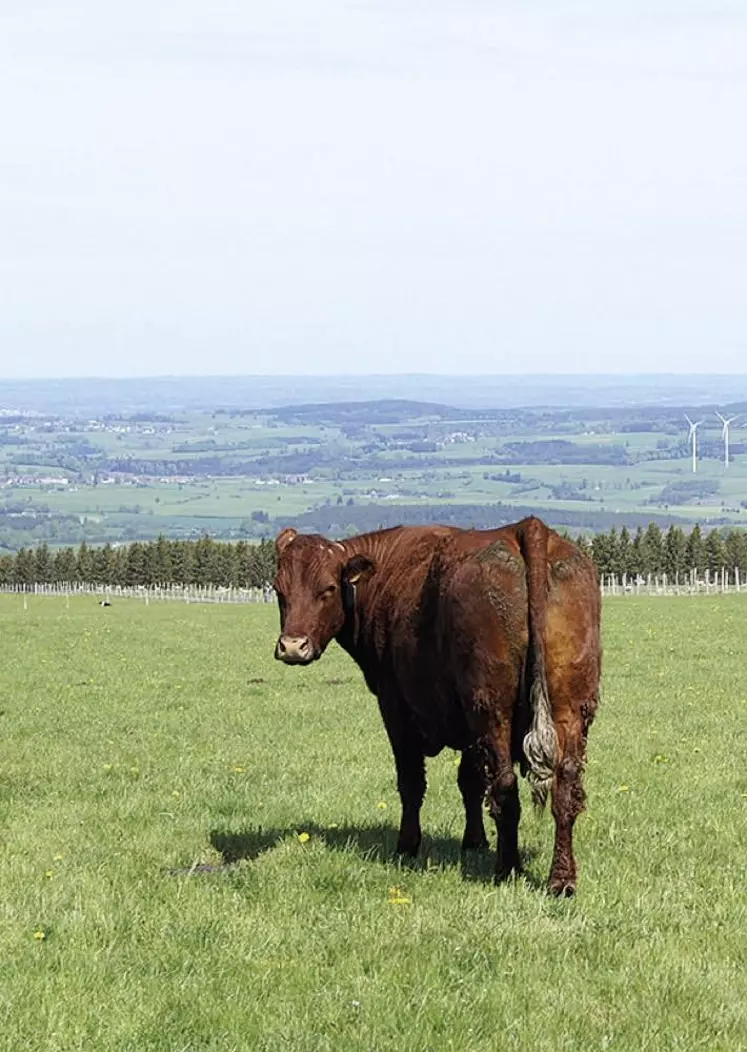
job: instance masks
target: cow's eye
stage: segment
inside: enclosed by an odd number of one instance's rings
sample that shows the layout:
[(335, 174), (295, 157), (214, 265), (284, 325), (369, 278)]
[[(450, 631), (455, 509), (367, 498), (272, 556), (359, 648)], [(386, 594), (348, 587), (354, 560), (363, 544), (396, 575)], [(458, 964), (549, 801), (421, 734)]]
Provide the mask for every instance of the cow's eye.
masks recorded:
[(331, 596), (336, 592), (337, 588), (336, 584), (331, 583), (320, 592), (320, 598), (325, 599)]

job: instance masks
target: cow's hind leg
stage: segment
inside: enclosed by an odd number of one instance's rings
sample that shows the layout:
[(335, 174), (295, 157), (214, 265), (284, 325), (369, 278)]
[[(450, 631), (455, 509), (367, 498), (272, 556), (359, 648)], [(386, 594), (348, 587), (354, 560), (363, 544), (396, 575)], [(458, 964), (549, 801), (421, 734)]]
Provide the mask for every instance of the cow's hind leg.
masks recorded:
[(425, 757), (421, 742), (413, 728), (408, 714), (399, 699), (380, 699), (380, 707), (394, 756), (397, 778), (397, 785), (402, 807), (401, 822), (396, 850), (398, 854), (413, 856), (417, 854), (421, 840), (420, 812), (426, 790)]
[(463, 750), (458, 772), (458, 783), (464, 804), (466, 821), (461, 850), (472, 850), (486, 848), (488, 844), (483, 821), (483, 807), (486, 790), (486, 782), (485, 765), (478, 750), (474, 747)]
[(497, 832), (497, 851), (495, 875), (496, 883), (505, 880), (521, 869), (518, 846), (518, 831), (520, 816), (520, 808), (517, 777), (514, 772), (511, 753), (511, 735), (509, 722), (503, 720), (486, 744), (485, 753), (488, 776), (488, 802), (491, 815), (495, 821)]
[(573, 848), (573, 831), (576, 818), (584, 810), (585, 798), (583, 783), (586, 743), (586, 727), (580, 715), (573, 714), (559, 726), (560, 759), (556, 769), (552, 787), (552, 811), (555, 822), (555, 839), (553, 857), (547, 888), (551, 894), (561, 897), (575, 895), (577, 880), (577, 868)]

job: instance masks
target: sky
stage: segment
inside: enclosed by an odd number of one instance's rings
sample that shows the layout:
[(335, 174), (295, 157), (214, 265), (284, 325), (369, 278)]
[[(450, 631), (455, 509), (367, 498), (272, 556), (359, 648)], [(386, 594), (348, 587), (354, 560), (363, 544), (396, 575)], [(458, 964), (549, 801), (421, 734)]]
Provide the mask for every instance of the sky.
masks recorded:
[(130, 0), (123, 4), (101, 0), (0, 0), (0, 377), (386, 373), (747, 372), (747, 8), (741, 0), (515, 0)]

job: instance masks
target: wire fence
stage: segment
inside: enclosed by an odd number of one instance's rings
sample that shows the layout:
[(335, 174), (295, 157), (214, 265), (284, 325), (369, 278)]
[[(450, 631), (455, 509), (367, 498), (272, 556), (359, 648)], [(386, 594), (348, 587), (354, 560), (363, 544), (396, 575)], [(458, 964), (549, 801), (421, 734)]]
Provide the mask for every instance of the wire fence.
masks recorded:
[[(261, 588), (224, 587), (213, 585), (169, 585), (127, 586), (77, 582), (0, 585), (0, 593), (42, 596), (92, 596), (103, 601), (128, 598), (144, 601), (177, 601), (189, 603), (224, 603), (237, 604), (274, 602), (274, 591), (269, 584)], [(702, 575), (692, 571), (670, 577), (666, 575), (604, 575), (600, 581), (602, 596), (609, 597), (638, 595), (651, 596), (684, 596), (747, 593), (747, 577), (735, 568), (712, 573), (705, 571)]]
[(269, 585), (263, 588), (222, 587), (213, 585), (176, 585), (124, 586), (77, 582), (18, 584), (0, 586), (0, 593), (42, 596), (89, 596), (111, 601), (115, 598), (134, 598), (148, 603), (152, 601), (179, 601), (189, 603), (261, 603), (274, 601), (274, 592)]
[(701, 575), (693, 570), (672, 577), (665, 574), (659, 575), (604, 575), (601, 579), (601, 591), (604, 596), (627, 596), (631, 595), (664, 596), (680, 595), (685, 596), (708, 595), (747, 592), (747, 579), (736, 567), (731, 571), (724, 569), (714, 572), (704, 571)]

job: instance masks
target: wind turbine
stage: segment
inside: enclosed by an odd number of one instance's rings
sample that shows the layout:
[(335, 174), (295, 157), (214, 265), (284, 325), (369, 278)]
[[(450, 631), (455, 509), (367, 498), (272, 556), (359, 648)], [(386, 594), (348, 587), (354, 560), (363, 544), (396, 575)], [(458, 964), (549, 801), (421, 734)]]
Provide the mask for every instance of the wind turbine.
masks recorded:
[(697, 472), (697, 429), (703, 422), (702, 420), (694, 423), (685, 413), (685, 417), (690, 427), (688, 438), (688, 442), (692, 442), (692, 468), (693, 472)]
[(724, 440), (724, 464), (725, 470), (728, 469), (729, 463), (729, 425), (736, 419), (736, 415), (730, 418), (726, 418), (718, 412), (716, 414), (722, 422), (723, 426), (722, 431), (722, 437)]

